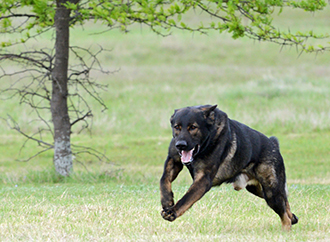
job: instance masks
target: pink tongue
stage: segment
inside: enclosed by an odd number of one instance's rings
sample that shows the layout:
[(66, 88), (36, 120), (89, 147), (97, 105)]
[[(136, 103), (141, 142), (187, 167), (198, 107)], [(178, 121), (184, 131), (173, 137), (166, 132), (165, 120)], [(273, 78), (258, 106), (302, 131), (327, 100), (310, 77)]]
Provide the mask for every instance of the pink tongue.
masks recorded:
[(193, 149), (189, 151), (182, 151), (181, 158), (182, 163), (187, 163), (191, 161), (192, 159)]

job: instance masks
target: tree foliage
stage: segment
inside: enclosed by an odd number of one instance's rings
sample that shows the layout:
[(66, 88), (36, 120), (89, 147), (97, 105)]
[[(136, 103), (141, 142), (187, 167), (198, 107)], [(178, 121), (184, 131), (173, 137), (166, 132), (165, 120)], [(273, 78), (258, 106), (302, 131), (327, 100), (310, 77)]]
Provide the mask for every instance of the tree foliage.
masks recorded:
[[(316, 39), (330, 37), (326, 34), (316, 34), (312, 31), (293, 33), (279, 29), (273, 25), (273, 15), (281, 13), (284, 8), (293, 8), (311, 12), (322, 10), (326, 7), (326, 1), (322, 0), (240, 0), (210, 0), (206, 1), (196, 0), (127, 0), (99, 1), (101, 0), (83, 1), (66, 1), (65, 6), (72, 10), (71, 19), (71, 26), (78, 24), (82, 25), (87, 21), (92, 20), (100, 22), (110, 28), (119, 28), (126, 32), (131, 24), (140, 23), (147, 25), (158, 34), (166, 35), (174, 28), (205, 33), (210, 30), (215, 30), (221, 32), (228, 31), (234, 39), (245, 37), (262, 41), (269, 41), (285, 45), (295, 45), (308, 52), (329, 50), (329, 47), (315, 46), (306, 43), (306, 39)], [(56, 5), (54, 1), (40, 0), (19, 1), (5, 0), (0, 4), (1, 33), (21, 33), (21, 38), (2, 42), (2, 47), (26, 41), (32, 37), (51, 29), (54, 25), (54, 18)], [(198, 10), (212, 17), (209, 22), (202, 22), (196, 26), (192, 26), (183, 20), (183, 16), (190, 10)]]

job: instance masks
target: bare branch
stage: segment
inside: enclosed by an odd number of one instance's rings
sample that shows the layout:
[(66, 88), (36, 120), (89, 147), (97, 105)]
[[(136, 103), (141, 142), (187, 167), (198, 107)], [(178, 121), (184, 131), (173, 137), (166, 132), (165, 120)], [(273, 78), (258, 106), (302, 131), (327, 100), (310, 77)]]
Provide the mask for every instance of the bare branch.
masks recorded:
[(92, 117), (93, 116), (91, 111), (88, 111), (85, 115), (77, 119), (71, 123), (71, 127), (72, 126), (78, 122), (82, 120), (83, 120), (88, 117)]
[[(10, 95), (2, 99), (18, 97), (21, 104), (27, 104), (35, 113), (38, 118), (32, 121), (41, 121), (47, 128), (38, 128), (38, 131), (30, 135), (23, 131), (15, 120), (9, 114), (6, 120), (8, 125), (11, 129), (15, 130), (26, 138), (20, 149), (20, 154), (28, 141), (34, 141), (45, 149), (22, 161), (28, 161), (32, 159), (46, 151), (54, 148), (53, 144), (46, 142), (43, 138), (43, 133), (50, 133), (54, 139), (54, 133), (52, 125), (44, 116), (45, 114), (41, 111), (50, 109), (51, 93), (51, 72), (53, 68), (53, 64), (54, 56), (51, 49), (44, 49), (39, 51), (27, 51), (16, 54), (0, 54), (0, 61), (4, 61), (9, 60), (22, 66), (21, 70), (16, 70), (12, 73), (8, 73), (1, 65), (0, 69), (2, 72), (0, 78), (17, 78), (12, 82), (8, 82), (10, 86), (0, 91), (0, 93), (9, 93)], [(89, 127), (86, 118), (93, 116), (92, 111), (86, 98), (85, 92), (105, 108), (106, 106), (99, 94), (99, 90), (105, 90), (108, 86), (90, 80), (90, 71), (99, 71), (105, 74), (111, 73), (103, 69), (97, 57), (105, 50), (101, 47), (96, 51), (74, 46), (71, 50), (75, 59), (77, 64), (69, 66), (69, 83), (70, 89), (68, 97), (70, 101), (69, 111), (73, 113), (72, 117), (71, 127), (81, 121), (86, 123), (82, 130)], [(109, 160), (106, 156), (92, 148), (80, 146), (73, 146), (73, 154), (78, 157), (84, 154), (88, 154), (99, 160)], [(80, 163), (84, 166), (82, 162), (77, 160)]]
[(85, 164), (76, 158), (75, 161), (76, 162), (82, 166), (83, 166), (85, 170), (89, 173), (90, 172)]
[[(7, 59), (14, 61), (20, 62), (21, 63), (25, 61), (30, 65), (38, 67), (36, 68), (41, 68), (46, 70), (50, 72), (52, 69), (52, 59), (54, 58), (47, 53), (43, 51), (25, 51), (27, 52), (22, 52), (19, 54), (1, 54), (0, 57), (0, 61)], [(48, 63), (49, 65), (47, 66), (43, 63)]]
[(54, 149), (51, 147), (49, 147), (43, 150), (28, 158), (23, 160), (19, 160), (17, 161), (23, 162), (27, 162), (31, 160), (41, 154), (49, 150)]
[(108, 162), (110, 162), (110, 160), (105, 154), (98, 151), (90, 147), (80, 146), (76, 145), (72, 145), (73, 150), (73, 154), (77, 156), (81, 154), (87, 154), (91, 155), (95, 157), (100, 161), (105, 160)]
[(48, 143), (43, 141), (44, 140), (41, 140), (37, 139), (32, 136), (27, 135), (25, 132), (21, 131), (20, 127), (19, 126), (15, 120), (9, 115), (8, 114), (8, 118), (12, 123), (13, 121), (14, 126), (10, 125), (9, 121), (7, 121), (8, 126), (12, 129), (15, 130), (25, 137), (29, 140), (31, 140), (35, 141), (40, 145), (44, 145), (50, 148), (54, 148), (54, 145)]

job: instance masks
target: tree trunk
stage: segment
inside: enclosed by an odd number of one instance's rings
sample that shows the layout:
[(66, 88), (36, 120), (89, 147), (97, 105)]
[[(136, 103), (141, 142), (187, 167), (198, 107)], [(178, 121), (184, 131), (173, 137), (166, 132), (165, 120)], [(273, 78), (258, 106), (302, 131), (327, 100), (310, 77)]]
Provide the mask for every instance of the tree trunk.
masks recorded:
[(52, 90), (51, 107), (52, 119), (54, 127), (54, 165), (56, 170), (60, 175), (69, 176), (73, 169), (72, 155), (70, 139), (71, 131), (71, 127), (67, 104), (68, 90), (68, 70), (69, 48), (69, 32), (70, 10), (67, 9), (61, 4), (67, 1), (58, 0), (55, 16), (56, 42), (55, 43), (55, 61), (54, 68), (52, 71)]

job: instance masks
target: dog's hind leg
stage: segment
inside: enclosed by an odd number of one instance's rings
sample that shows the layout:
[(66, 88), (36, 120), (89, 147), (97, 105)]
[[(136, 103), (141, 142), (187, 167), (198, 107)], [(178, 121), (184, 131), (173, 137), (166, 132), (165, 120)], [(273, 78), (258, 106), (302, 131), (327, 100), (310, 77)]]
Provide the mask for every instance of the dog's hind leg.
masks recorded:
[[(282, 228), (287, 231), (291, 230), (292, 225), (296, 224), (298, 222), (298, 218), (291, 212), (290, 208), (289, 203), (286, 197), (281, 194), (276, 194), (278, 195), (273, 194), (271, 195), (269, 196), (266, 195), (265, 200), (266, 200), (268, 205), (280, 216), (282, 224)], [(266, 189), (265, 194), (270, 193), (270, 190)]]
[(282, 228), (287, 231), (290, 230), (292, 225), (298, 222), (298, 218), (291, 212), (289, 204), (287, 197), (287, 191), (286, 187), (284, 167), (276, 167), (281, 169), (276, 170), (274, 166), (270, 163), (261, 163), (257, 168), (257, 172), (258, 176), (257, 178), (260, 182), (262, 186), (264, 198), (269, 206), (280, 216), (282, 224)]
[(291, 221), (292, 226), (293, 225), (297, 223), (298, 223), (298, 217), (294, 214), (291, 212), (290, 206), (288, 200), (286, 200), (286, 211)]
[(269, 187), (264, 187), (264, 191), (265, 199), (268, 205), (278, 214), (281, 219), (283, 229), (288, 231), (290, 230), (293, 223), (292, 221), (293, 215), (290, 210), (288, 201), (287, 200), (286, 195), (279, 191), (277, 191)]

